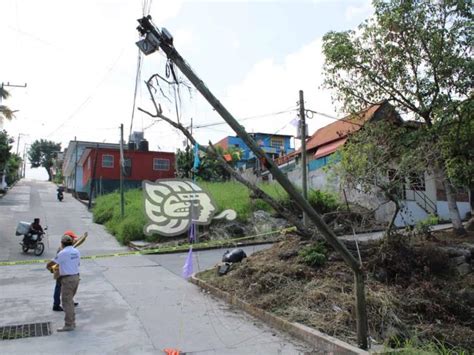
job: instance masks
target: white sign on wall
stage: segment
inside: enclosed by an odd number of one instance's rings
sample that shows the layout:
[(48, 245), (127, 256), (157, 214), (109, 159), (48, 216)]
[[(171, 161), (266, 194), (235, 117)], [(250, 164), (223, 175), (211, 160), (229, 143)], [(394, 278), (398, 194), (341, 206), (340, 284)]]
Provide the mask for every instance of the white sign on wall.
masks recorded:
[(215, 214), (217, 209), (215, 204), (210, 195), (199, 187), (196, 183), (190, 180), (180, 179), (168, 179), (170, 180), (143, 181), (142, 185), (143, 189), (145, 213), (148, 219), (148, 223), (144, 226), (144, 232), (146, 235), (159, 234), (165, 236), (174, 236), (182, 234), (188, 231), (192, 224), (201, 225), (209, 225), (213, 219), (221, 219), (234, 220), (237, 213), (233, 210), (225, 210), (216, 217)]

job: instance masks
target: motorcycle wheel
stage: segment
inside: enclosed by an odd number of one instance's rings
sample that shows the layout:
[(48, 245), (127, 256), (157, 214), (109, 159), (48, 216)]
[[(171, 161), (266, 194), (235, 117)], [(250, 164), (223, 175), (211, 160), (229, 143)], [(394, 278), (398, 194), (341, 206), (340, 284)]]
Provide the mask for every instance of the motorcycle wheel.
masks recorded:
[(22, 246), (22, 251), (25, 253), (27, 253), (29, 249), (27, 246), (23, 245)]
[(44, 250), (44, 244), (42, 242), (38, 242), (36, 245), (35, 249), (34, 250), (34, 254), (37, 256), (39, 256), (43, 254)]

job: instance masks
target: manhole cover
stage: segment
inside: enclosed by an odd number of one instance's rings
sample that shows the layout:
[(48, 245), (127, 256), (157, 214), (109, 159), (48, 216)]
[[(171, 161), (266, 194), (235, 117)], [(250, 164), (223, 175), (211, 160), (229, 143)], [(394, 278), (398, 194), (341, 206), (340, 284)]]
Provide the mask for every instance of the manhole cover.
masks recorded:
[(30, 337), (34, 337), (47, 336), (51, 335), (51, 325), (49, 321), (44, 323), (37, 323), (16, 325), (12, 325), (0, 327), (0, 340), (10, 340)]

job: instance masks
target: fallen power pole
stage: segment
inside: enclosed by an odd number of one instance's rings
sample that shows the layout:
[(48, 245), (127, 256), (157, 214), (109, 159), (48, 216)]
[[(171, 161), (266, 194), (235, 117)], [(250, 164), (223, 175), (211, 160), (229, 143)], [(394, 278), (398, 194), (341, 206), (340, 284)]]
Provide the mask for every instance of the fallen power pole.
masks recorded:
[(309, 218), (313, 222), (329, 244), (338, 252), (353, 271), (355, 280), (357, 337), (359, 347), (366, 350), (368, 346), (366, 306), (364, 284), (364, 274), (361, 265), (318, 214), (307, 201), (294, 187), (288, 179), (248, 134), (245, 130), (212, 93), (181, 56), (174, 47), (172, 35), (163, 27), (160, 31), (151, 20), (151, 15), (138, 20), (139, 24), (138, 29), (143, 38), (136, 43), (144, 54), (148, 55), (161, 48), (170, 61), (179, 68), (187, 78), (206, 99), (211, 105), (255, 154), (259, 158), (265, 161), (269, 170), (274, 177)]

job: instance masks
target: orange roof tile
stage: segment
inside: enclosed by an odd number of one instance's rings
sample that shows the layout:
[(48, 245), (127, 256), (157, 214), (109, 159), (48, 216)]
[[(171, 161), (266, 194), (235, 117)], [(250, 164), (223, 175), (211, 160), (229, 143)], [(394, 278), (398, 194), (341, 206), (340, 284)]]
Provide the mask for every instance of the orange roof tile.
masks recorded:
[(363, 124), (370, 120), (376, 112), (383, 104), (372, 105), (372, 106), (355, 114), (349, 115), (340, 120), (332, 123), (319, 129), (310, 137), (306, 143), (307, 150), (310, 150), (328, 143), (348, 136), (348, 134), (359, 130)]

